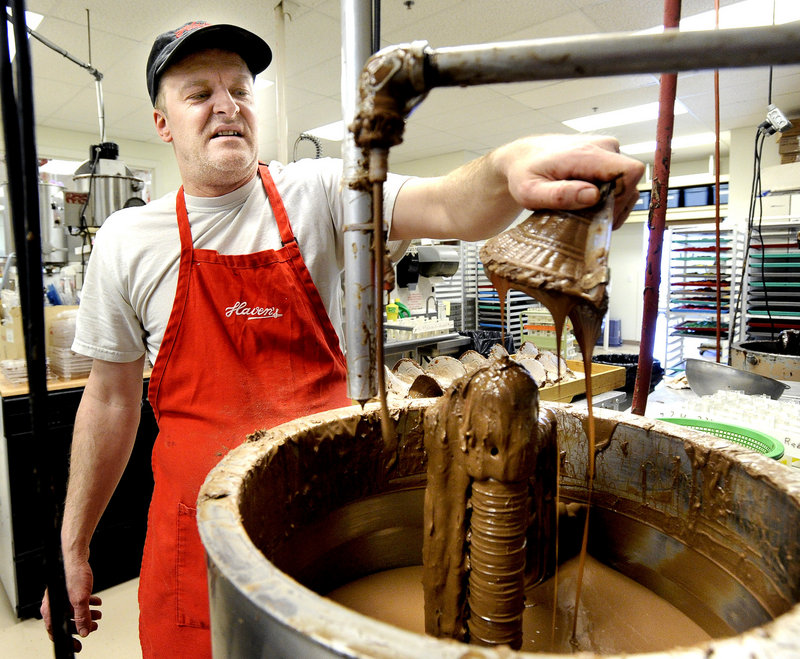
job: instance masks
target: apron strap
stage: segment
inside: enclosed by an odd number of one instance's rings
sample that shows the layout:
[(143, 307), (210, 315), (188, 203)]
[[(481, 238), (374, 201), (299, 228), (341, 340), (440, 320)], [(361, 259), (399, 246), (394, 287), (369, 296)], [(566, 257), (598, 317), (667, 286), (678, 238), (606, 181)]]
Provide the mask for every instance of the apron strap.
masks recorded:
[[(292, 230), (286, 210), (276, 186), (267, 166), (259, 162), (259, 174), (268, 197), (280, 234), (282, 245), (297, 241)], [(182, 185), (177, 193), (176, 208), (182, 255), (185, 250), (191, 253), (193, 246), (191, 232), (185, 200), (184, 189)]]
[(290, 225), (288, 216), (283, 203), (276, 186), (267, 166), (263, 163), (259, 163), (259, 173), (271, 205), (280, 233), (282, 243), (285, 247), (286, 244), (296, 240)]

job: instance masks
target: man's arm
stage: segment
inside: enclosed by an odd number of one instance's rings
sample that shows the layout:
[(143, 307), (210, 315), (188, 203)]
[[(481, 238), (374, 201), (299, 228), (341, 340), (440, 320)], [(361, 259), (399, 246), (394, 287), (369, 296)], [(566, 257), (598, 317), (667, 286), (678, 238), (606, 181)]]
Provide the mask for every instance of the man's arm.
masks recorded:
[[(68, 596), (74, 615), (76, 631), (83, 638), (98, 627), (96, 621), (100, 616), (99, 610), (90, 611), (90, 605), (100, 604), (99, 598), (91, 597), (93, 578), (89, 562), (89, 543), (97, 525), (122, 475), (132, 451), (140, 419), (144, 356), (135, 362), (115, 363), (95, 359), (76, 416), (72, 443), (69, 478), (61, 537)], [(52, 635), (52, 623), (48, 600), (45, 595), (41, 610), (48, 632)]]
[(485, 239), (505, 229), (523, 209), (543, 208), (573, 210), (590, 206), (599, 201), (599, 190), (592, 182), (608, 181), (619, 177), (615, 210), (615, 228), (622, 223), (638, 198), (636, 187), (644, 172), (643, 163), (618, 153), (619, 143), (613, 138), (601, 136), (577, 136), (547, 135), (520, 139), (505, 145), (441, 177), (413, 179), (407, 182), (398, 193), (393, 213), (391, 239), (432, 238), (458, 238), (471, 241)]

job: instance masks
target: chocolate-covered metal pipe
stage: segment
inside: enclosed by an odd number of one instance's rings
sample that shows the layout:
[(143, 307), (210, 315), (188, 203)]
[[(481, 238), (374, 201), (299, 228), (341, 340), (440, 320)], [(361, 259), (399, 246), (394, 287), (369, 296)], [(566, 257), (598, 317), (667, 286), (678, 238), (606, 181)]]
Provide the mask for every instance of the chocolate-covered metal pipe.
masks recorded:
[[(365, 156), (359, 164), (360, 172), (352, 178), (367, 190), (371, 148), (387, 149), (401, 142), (406, 116), (434, 87), (463, 86), (507, 82), (578, 78), (641, 73), (654, 73), (800, 63), (800, 21), (779, 26), (688, 32), (669, 31), (659, 34), (619, 33), (552, 39), (521, 41), (432, 49), (424, 42), (398, 45), (376, 52), (367, 62), (361, 75), (359, 108), (350, 126), (355, 144), (363, 150)], [(366, 304), (347, 303), (347, 328), (375, 325)], [(377, 364), (360, 358), (349, 367), (349, 377), (360, 382), (374, 382), (375, 378), (367, 372)], [(375, 350), (348, 341), (348, 356), (353, 349), (365, 354), (375, 354)], [(346, 262), (346, 268), (375, 271), (362, 265), (354, 258)], [(365, 259), (372, 258), (364, 249), (358, 251)], [(364, 339), (375, 342), (374, 334)]]

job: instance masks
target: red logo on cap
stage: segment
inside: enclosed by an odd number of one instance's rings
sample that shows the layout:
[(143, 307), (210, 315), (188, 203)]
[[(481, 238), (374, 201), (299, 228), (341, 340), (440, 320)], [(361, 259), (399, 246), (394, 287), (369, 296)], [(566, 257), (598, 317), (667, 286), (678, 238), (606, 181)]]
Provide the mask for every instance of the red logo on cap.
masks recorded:
[(180, 38), (184, 34), (193, 30), (210, 25), (210, 23), (196, 21), (185, 25), (175, 31), (175, 37)]

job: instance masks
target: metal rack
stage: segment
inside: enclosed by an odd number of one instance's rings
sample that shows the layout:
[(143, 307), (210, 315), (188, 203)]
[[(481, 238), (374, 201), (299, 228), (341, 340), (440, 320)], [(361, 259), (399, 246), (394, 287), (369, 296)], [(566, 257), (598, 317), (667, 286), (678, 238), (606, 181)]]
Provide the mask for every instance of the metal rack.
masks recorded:
[(800, 220), (768, 225), (753, 229), (750, 236), (750, 246), (746, 271), (747, 293), (746, 299), (742, 306), (744, 315), (744, 332), (749, 340), (768, 340), (776, 338), (782, 329), (800, 329)]
[[(670, 228), (667, 235), (669, 260), (663, 311), (666, 322), (665, 372), (670, 375), (683, 371), (685, 359), (693, 355), (687, 354), (689, 345), (701, 352), (716, 350), (717, 317), (716, 244), (715, 230), (713, 226), (706, 225), (681, 228)], [(720, 254), (721, 276), (720, 284), (721, 334), (723, 350), (727, 342), (732, 318), (730, 311), (731, 300), (736, 300), (736, 275), (741, 257), (741, 239), (733, 229), (722, 229), (720, 233)]]
[[(480, 330), (499, 331), (503, 328), (499, 295), (485, 273), (479, 258), (479, 253), (483, 242), (469, 243), (468, 259), (465, 265), (465, 269), (473, 273), (471, 278), (476, 308), (476, 328)], [(514, 337), (515, 346), (520, 347), (522, 340), (522, 315), (532, 307), (541, 308), (540, 302), (517, 290), (511, 289), (508, 294), (506, 302), (505, 333)]]

